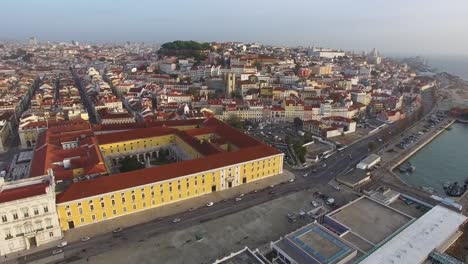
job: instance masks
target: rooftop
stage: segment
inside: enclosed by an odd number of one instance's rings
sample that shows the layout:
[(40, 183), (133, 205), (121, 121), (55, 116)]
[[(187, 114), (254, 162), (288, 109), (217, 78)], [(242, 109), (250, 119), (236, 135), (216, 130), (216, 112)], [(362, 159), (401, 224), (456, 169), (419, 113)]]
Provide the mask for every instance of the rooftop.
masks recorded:
[(6, 189), (4, 185), (0, 191), (0, 203), (4, 203), (6, 202), (13, 201), (26, 198), (45, 194), (47, 190), (45, 189), (49, 186), (49, 182), (44, 182), (46, 183), (40, 183), (32, 185), (16, 187), (17, 188), (7, 188)]
[(367, 242), (375, 246), (405, 226), (415, 218), (413, 218), (392, 208), (367, 197), (364, 196), (327, 215), (346, 228), (355, 235)]
[(247, 247), (245, 247), (245, 248), (222, 259), (215, 262), (214, 264), (265, 264), (265, 262), (261, 259), (253, 252)]
[(318, 263), (340, 263), (340, 261), (356, 253), (356, 250), (346, 242), (334, 234), (323, 227), (315, 223), (312, 223), (286, 236), (285, 239), (282, 239), (274, 243), (276, 247), (280, 249), (299, 264)]
[(467, 217), (442, 206), (437, 205), (428, 212), (386, 243), (364, 259), (361, 263), (365, 264), (370, 263), (392, 264), (397, 263), (401, 264), (412, 263), (421, 263), (426, 260), (430, 252), (441, 245), (457, 232), (460, 226), (466, 222)]

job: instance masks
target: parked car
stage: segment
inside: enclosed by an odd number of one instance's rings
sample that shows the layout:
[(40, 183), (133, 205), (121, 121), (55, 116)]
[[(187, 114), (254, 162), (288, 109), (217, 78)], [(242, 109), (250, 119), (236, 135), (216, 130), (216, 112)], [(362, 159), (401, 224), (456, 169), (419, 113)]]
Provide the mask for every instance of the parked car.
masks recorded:
[(238, 197), (236, 198), (235, 199), (236, 203), (237, 202), (242, 200), (242, 198)]
[(52, 251), (52, 255), (56, 255), (64, 252), (63, 251), (62, 249), (56, 249)]
[(320, 203), (314, 200), (312, 202), (311, 200), (311, 204), (315, 207), (317, 207), (321, 204)]
[(121, 227), (119, 227), (115, 229), (111, 232), (115, 233), (119, 233), (124, 229)]
[(196, 210), (196, 208), (192, 207), (191, 209), (190, 207), (188, 211), (191, 212)]
[(210, 202), (205, 205), (208, 207), (210, 207), (214, 205), (214, 202)]
[(181, 219), (180, 218), (176, 218), (171, 222), (173, 223), (177, 223), (181, 221)]
[(63, 247), (67, 246), (68, 242), (67, 244), (67, 241), (63, 241), (58, 245), (56, 246), (59, 248), (63, 248)]
[(85, 236), (87, 237), (82, 237), (80, 240), (83, 242), (90, 240), (90, 237)]

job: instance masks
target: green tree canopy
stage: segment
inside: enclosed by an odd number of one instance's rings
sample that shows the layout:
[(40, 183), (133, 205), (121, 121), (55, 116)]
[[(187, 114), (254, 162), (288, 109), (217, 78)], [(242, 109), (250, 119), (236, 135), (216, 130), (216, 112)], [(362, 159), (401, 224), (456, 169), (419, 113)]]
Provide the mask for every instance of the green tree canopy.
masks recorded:
[(240, 129), (243, 129), (243, 125), (244, 125), (242, 121), (237, 115), (232, 114), (226, 119), (226, 123), (227, 123), (233, 127)]
[(121, 172), (125, 172), (137, 170), (145, 168), (145, 165), (139, 162), (136, 157), (125, 157), (122, 161), (122, 166), (121, 164), (120, 170)]

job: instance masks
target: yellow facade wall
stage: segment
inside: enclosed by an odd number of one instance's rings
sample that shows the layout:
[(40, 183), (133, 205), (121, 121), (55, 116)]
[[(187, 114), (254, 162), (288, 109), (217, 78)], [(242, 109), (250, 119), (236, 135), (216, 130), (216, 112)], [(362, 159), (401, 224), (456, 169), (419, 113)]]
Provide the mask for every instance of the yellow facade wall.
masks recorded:
[(213, 192), (212, 191), (213, 186), (216, 186), (215, 190), (228, 189), (225, 183), (220, 182), (222, 170), (227, 177), (230, 173), (234, 176), (237, 169), (239, 176), (239, 181), (237, 185), (245, 184), (249, 182), (276, 175), (282, 172), (282, 159), (283, 153), (273, 156), (249, 162), (242, 163), (199, 173), (191, 175), (178, 177), (170, 180), (158, 182), (123, 190), (121, 190), (92, 197), (57, 204), (57, 211), (59, 216), (61, 228), (65, 231), (69, 229), (72, 221), (74, 228), (129, 214), (186, 199)]

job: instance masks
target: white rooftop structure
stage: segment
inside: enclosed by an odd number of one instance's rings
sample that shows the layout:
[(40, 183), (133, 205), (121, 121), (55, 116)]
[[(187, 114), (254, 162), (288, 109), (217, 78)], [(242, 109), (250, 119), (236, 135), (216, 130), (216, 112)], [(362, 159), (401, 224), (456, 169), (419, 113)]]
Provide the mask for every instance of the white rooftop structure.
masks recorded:
[(442, 206), (437, 205), (428, 212), (375, 251), (360, 262), (364, 264), (368, 263), (371, 264), (377, 263), (382, 264), (407, 264), (421, 263), (426, 260), (430, 252), (444, 244), (448, 240), (452, 238), (457, 232), (459, 228), (467, 219), (465, 216)]
[(379, 155), (375, 154), (371, 154), (357, 164), (356, 167), (356, 168), (360, 169), (365, 170), (369, 169), (381, 161), (381, 157)]

